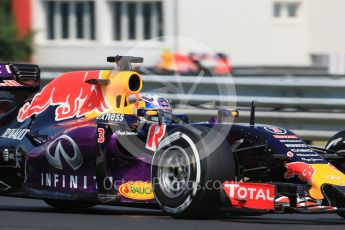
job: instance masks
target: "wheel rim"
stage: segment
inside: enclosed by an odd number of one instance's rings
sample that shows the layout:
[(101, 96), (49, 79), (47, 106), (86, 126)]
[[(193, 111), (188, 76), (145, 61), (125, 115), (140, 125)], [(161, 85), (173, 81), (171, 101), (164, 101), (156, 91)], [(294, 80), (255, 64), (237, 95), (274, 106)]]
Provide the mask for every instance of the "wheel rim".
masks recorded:
[(191, 168), (190, 161), (188, 155), (184, 149), (178, 146), (172, 146), (165, 150), (162, 154), (159, 161), (158, 168), (158, 173), (159, 185), (161, 190), (167, 197), (172, 199), (181, 196), (187, 188), (191, 173)]

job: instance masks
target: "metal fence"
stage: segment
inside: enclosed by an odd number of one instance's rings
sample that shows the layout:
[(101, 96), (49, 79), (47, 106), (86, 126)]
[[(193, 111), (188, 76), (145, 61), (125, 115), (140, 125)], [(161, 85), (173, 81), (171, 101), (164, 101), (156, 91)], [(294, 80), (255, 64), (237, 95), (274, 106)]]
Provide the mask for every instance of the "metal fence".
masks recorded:
[[(217, 114), (217, 108), (222, 107), (235, 107), (239, 109), (240, 115), (238, 122), (249, 122), (249, 112), (248, 108), (252, 100), (255, 100), (257, 105), (257, 122), (285, 127), (294, 131), (307, 140), (327, 140), (338, 131), (345, 129), (345, 78), (332, 76), (319, 76), (315, 77), (293, 76), (252, 76), (228, 78), (227, 77), (175, 76), (157, 76), (143, 75), (144, 85), (143, 94), (157, 93), (169, 99), (175, 108), (174, 112), (189, 114), (193, 120), (207, 120), (211, 116)], [(43, 81), (47, 81), (58, 75), (58, 73), (43, 73), (42, 76)]]

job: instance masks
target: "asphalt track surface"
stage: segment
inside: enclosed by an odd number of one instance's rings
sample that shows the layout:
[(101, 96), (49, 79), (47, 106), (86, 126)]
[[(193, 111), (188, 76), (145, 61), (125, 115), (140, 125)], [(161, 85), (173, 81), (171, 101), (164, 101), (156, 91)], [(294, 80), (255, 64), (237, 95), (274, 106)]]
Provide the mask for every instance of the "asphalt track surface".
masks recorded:
[(49, 207), (43, 201), (11, 198), (6, 198), (0, 197), (0, 230), (28, 229), (33, 230), (50, 229), (55, 230), (59, 229), (70, 230), (94, 230), (113, 229), (111, 230), (124, 229), (153, 230), (157, 229), (166, 230), (171, 229), (178, 230), (193, 229), (198, 230), (202, 229), (215, 230), (221, 229), (234, 230), (243, 230), (247, 229), (254, 230), (262, 229), (269, 230), (277, 229), (281, 230), (286, 229), (293, 230), (302, 229), (306, 230), (311, 229), (315, 230), (322, 229), (332, 230), (333, 229), (345, 229), (345, 220), (339, 217), (335, 214), (317, 215), (286, 214), (278, 215), (270, 215), (251, 217), (232, 217), (224, 216), (209, 220), (176, 220), (156, 210), (147, 210), (102, 206), (97, 206), (86, 211), (70, 212), (64, 212)]

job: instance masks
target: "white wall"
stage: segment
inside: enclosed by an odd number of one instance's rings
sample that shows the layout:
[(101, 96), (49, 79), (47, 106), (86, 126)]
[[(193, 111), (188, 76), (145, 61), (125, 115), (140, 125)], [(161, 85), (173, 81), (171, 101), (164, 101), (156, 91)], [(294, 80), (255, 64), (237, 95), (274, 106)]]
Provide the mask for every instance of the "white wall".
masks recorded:
[[(218, 51), (223, 51), (231, 56), (231, 59), (234, 65), (306, 65), (310, 64), (308, 55), (306, 53), (307, 46), (306, 33), (306, 28), (304, 20), (300, 20), (297, 22), (277, 22), (272, 17), (272, 0), (215, 0), (211, 1), (197, 0), (178, 0), (179, 23), (178, 28), (179, 34), (202, 42), (214, 49)], [(188, 50), (188, 47), (181, 46), (181, 51)]]
[[(324, 54), (345, 53), (345, 31), (342, 27), (345, 21), (345, 0), (283, 0), (287, 1), (297, 1), (302, 3), (300, 14), (297, 20), (277, 20), (272, 16), (273, 2), (281, 0), (164, 0), (165, 35), (174, 35), (186, 37), (204, 44), (211, 49), (217, 52), (223, 52), (230, 55), (233, 65), (262, 65), (275, 66), (279, 65), (292, 66), (307, 66), (311, 64), (310, 54)], [(185, 40), (168, 39), (164, 42), (139, 43), (126, 41), (122, 42), (112, 41), (111, 36), (110, 11), (108, 5), (111, 0), (96, 0), (96, 17), (97, 21), (96, 28), (96, 40), (87, 42), (73, 41), (50, 41), (45, 39), (45, 21), (42, 0), (33, 0), (33, 27), (36, 33), (35, 40), (36, 46), (34, 60), (43, 67), (59, 68), (89, 68), (109, 66), (105, 61), (106, 56), (118, 54), (125, 54), (134, 47), (138, 47), (131, 54), (146, 57), (146, 64), (151, 65), (156, 61), (164, 48), (175, 49), (186, 53), (197, 51)]]
[[(112, 66), (106, 63), (106, 57), (117, 54), (122, 55), (129, 55), (142, 56), (146, 59), (144, 64), (152, 65), (157, 61), (163, 48), (168, 48), (172, 49), (175, 45), (173, 40), (168, 39), (163, 42), (147, 42), (125, 41), (118, 42), (112, 40), (112, 31), (110, 9), (107, 5), (112, 1), (106, 0), (99, 0), (95, 1), (96, 21), (96, 40), (92, 41), (84, 41), (76, 40), (72, 41), (60, 40), (46, 40), (46, 23), (44, 15), (44, 0), (33, 0), (33, 28), (35, 31), (35, 47), (34, 62), (39, 64), (42, 68), (100, 68)], [(174, 34), (174, 28), (173, 24), (174, 16), (173, 5), (171, 0), (163, 0), (164, 11), (166, 16), (164, 29), (166, 34)]]
[(324, 53), (345, 52), (345, 0), (313, 0), (309, 2), (309, 12), (308, 37), (309, 52), (314, 53)]

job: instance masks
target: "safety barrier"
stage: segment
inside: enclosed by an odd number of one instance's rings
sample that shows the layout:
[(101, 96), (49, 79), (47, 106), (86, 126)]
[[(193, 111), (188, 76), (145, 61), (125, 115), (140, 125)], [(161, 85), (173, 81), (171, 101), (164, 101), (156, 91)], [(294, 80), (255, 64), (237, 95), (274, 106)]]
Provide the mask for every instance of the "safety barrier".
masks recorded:
[[(256, 100), (257, 110), (256, 116), (257, 122), (276, 125), (290, 129), (294, 131), (307, 140), (327, 140), (339, 130), (345, 129), (345, 78), (333, 76), (317, 76), (313, 77), (297, 76), (252, 76), (228, 78), (229, 77), (177, 76), (159, 76), (143, 75), (144, 85), (143, 94), (157, 93), (169, 99), (175, 108), (175, 113), (183, 113), (191, 115), (192, 119), (197, 120), (206, 120), (211, 116), (217, 114), (217, 108), (222, 107), (237, 107), (241, 113), (238, 122), (245, 122), (249, 121), (249, 112), (248, 108), (252, 100)], [(44, 72), (42, 75), (42, 80), (47, 81), (57, 76), (59, 73), (50, 73)]]

